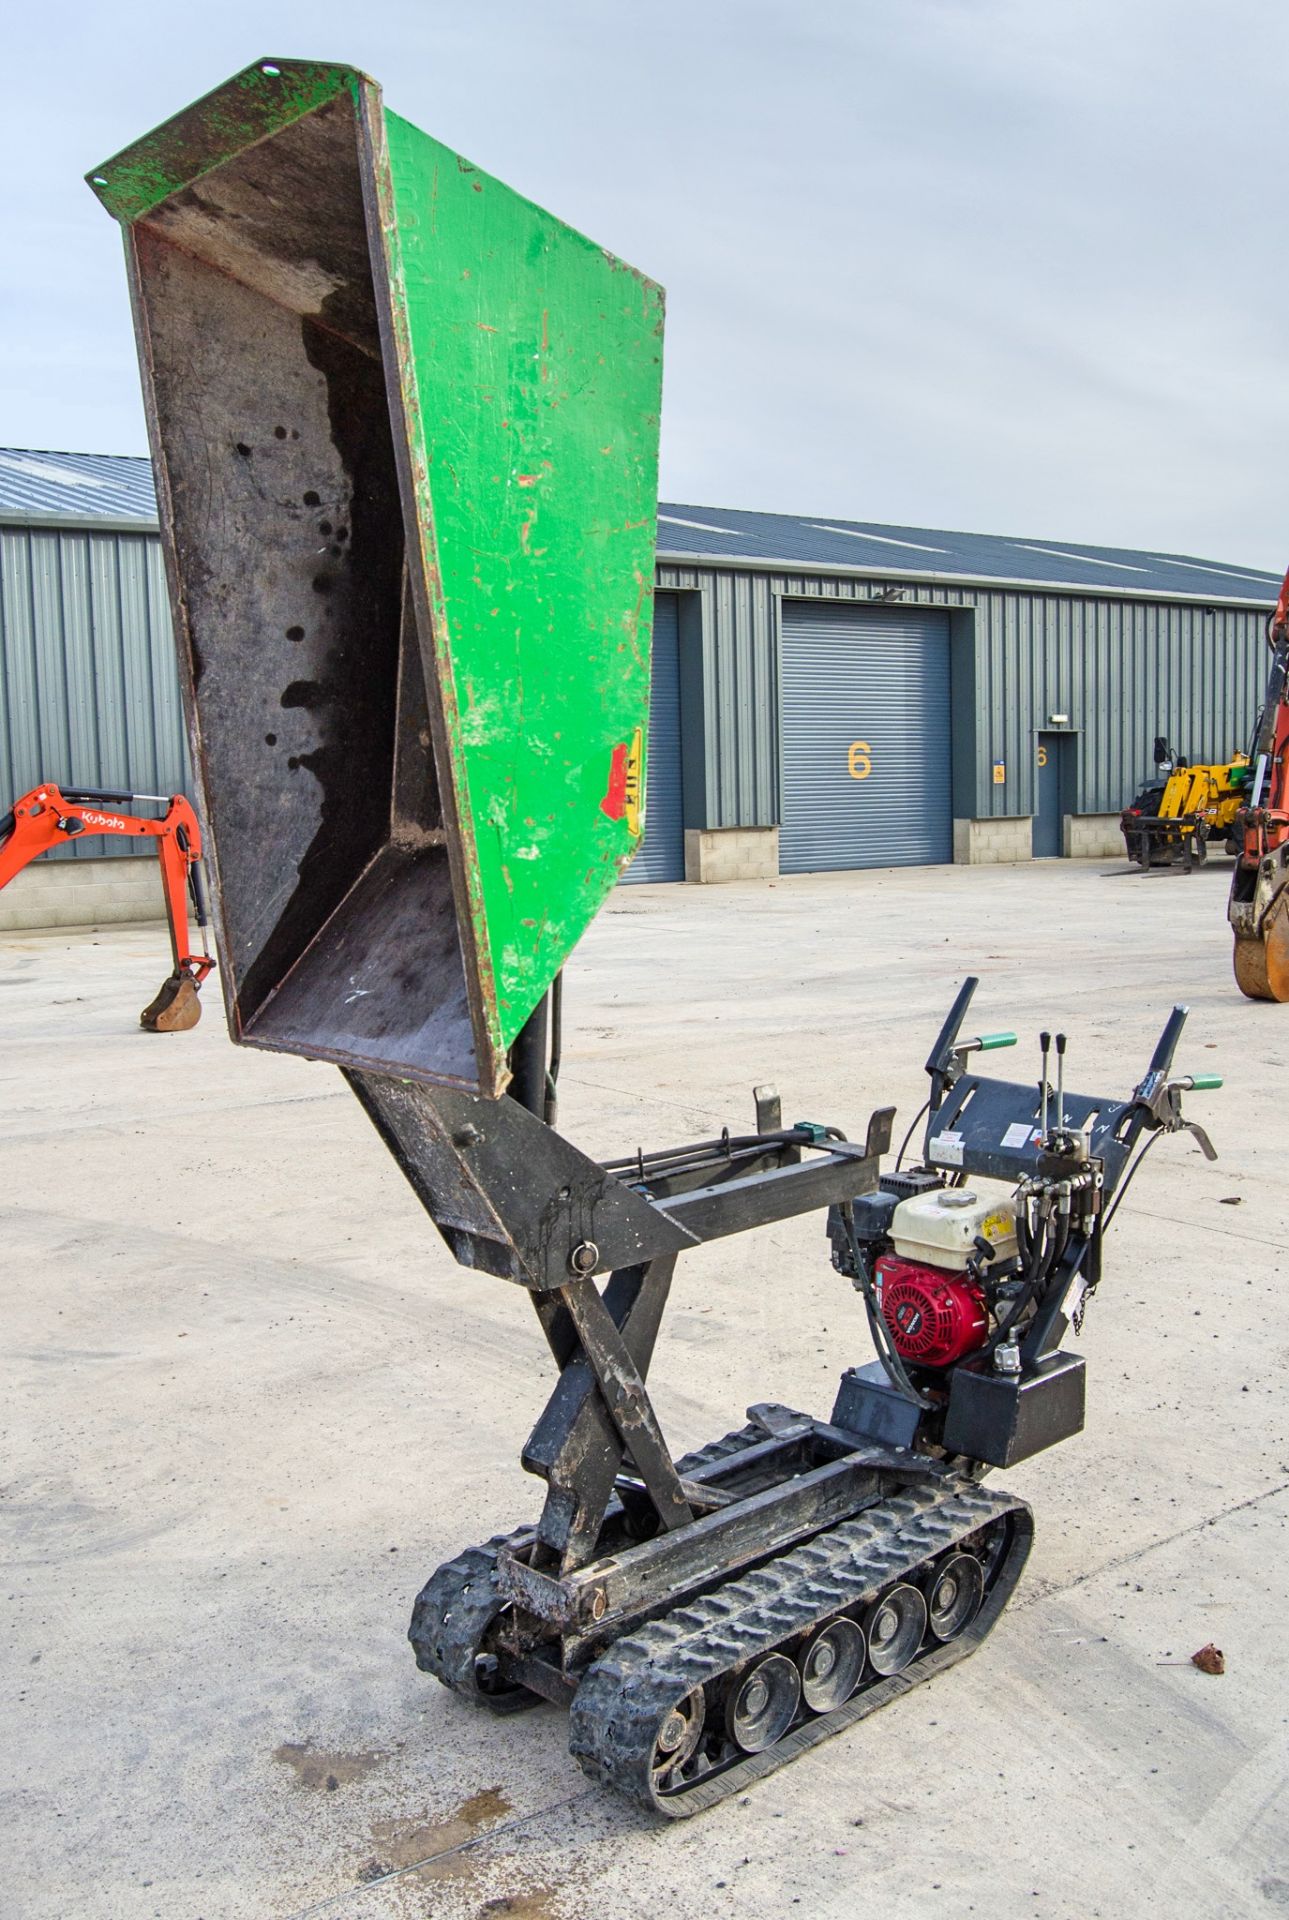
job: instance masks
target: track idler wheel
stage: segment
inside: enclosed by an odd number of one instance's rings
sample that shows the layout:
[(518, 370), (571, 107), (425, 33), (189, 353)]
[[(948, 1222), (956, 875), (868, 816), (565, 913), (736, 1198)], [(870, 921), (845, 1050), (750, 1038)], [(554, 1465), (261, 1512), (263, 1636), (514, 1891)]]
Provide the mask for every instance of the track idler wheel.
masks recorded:
[(706, 1691), (700, 1687), (693, 1690), (678, 1704), (665, 1713), (657, 1732), (651, 1769), (654, 1791), (659, 1794), (680, 1783), (686, 1765), (692, 1757), (701, 1739), (706, 1711)]
[(1242, 993), (1249, 998), (1283, 1003), (1289, 1001), (1289, 898), (1281, 892), (1264, 918), (1261, 937), (1236, 937), (1233, 954), (1235, 978)]
[(507, 1679), (489, 1641), (508, 1605), (496, 1590), (497, 1541), (486, 1546), (471, 1548), (438, 1569), (417, 1596), (408, 1635), (419, 1667), (473, 1705), (504, 1715), (539, 1704), (539, 1695)]
[(197, 1026), (201, 1016), (199, 989), (194, 979), (186, 973), (176, 972), (167, 979), (156, 996), (140, 1015), (140, 1027), (147, 1031), (164, 1033), (185, 1031)]

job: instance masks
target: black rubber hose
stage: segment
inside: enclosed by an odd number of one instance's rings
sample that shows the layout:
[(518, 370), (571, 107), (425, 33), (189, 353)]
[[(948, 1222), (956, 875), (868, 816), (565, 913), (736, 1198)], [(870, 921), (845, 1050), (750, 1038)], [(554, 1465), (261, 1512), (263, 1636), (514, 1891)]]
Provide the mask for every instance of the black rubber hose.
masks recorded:
[(905, 1136), (896, 1159), (895, 1172), (899, 1171), (902, 1165), (905, 1153), (922, 1118), (927, 1114), (930, 1104), (930, 1095), (927, 1100), (915, 1116)]
[(1113, 1219), (1135, 1175), (1146, 1155), (1161, 1136), (1162, 1128), (1150, 1135), (1125, 1175), (1111, 1204), (1102, 1221), (1102, 1232), (1106, 1229)]

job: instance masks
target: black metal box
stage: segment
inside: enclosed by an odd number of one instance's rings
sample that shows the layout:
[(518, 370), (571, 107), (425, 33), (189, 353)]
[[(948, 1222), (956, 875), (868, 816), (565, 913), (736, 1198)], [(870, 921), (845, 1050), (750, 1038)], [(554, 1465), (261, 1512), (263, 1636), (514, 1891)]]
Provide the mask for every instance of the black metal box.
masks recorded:
[(907, 1449), (912, 1445), (922, 1416), (922, 1409), (891, 1385), (879, 1361), (848, 1370), (842, 1375), (831, 1421), (833, 1425), (884, 1445)]
[(959, 1367), (953, 1373), (943, 1439), (944, 1448), (999, 1467), (1007, 1467), (1083, 1430), (1085, 1401), (1085, 1363), (1080, 1356), (1060, 1352), (1039, 1363), (1031, 1375), (1017, 1377)]

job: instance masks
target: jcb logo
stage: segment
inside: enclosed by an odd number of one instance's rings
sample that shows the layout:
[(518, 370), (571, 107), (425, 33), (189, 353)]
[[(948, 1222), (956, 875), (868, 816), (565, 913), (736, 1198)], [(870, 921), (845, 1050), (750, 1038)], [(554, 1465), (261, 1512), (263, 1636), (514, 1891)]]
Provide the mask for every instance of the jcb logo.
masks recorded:
[(857, 740), (850, 745), (848, 752), (848, 769), (850, 777), (856, 780), (863, 780), (868, 778), (872, 770), (871, 749), (869, 743)]

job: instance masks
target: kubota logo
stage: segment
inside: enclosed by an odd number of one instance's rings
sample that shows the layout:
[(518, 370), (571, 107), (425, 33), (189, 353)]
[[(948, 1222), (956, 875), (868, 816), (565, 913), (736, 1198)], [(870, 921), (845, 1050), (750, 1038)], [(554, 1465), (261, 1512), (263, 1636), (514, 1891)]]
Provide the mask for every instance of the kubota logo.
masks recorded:
[(124, 831), (127, 825), (126, 821), (118, 816), (97, 813), (86, 810), (81, 814), (85, 823)]

